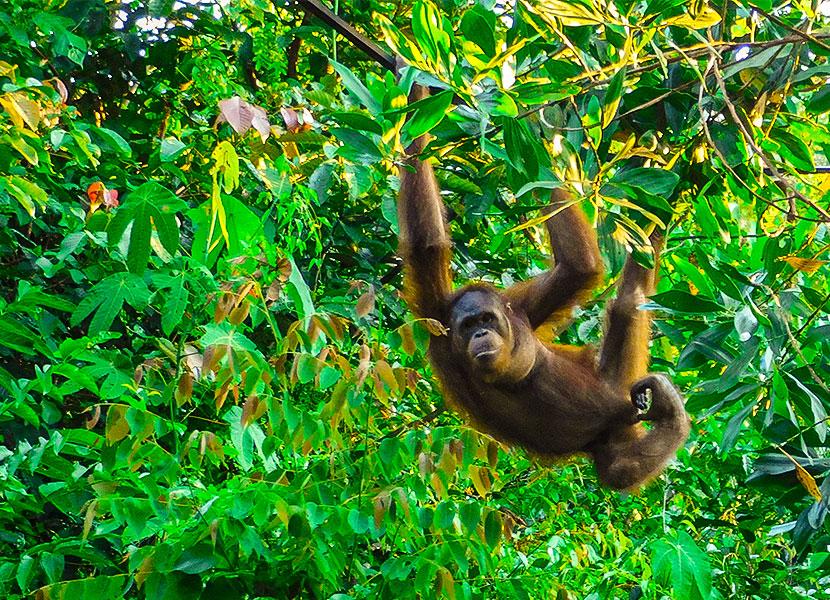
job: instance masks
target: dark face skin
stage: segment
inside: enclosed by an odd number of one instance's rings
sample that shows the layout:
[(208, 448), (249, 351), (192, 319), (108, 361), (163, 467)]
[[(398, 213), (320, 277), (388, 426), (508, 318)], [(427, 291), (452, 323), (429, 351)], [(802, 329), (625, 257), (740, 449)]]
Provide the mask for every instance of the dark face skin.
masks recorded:
[(463, 294), (454, 305), (450, 317), (450, 326), (452, 333), (454, 347), (468, 359), (473, 367), (484, 371), (497, 370), (510, 358), (514, 343), (512, 328), (500, 298), (497, 294), (484, 290), (474, 289)]

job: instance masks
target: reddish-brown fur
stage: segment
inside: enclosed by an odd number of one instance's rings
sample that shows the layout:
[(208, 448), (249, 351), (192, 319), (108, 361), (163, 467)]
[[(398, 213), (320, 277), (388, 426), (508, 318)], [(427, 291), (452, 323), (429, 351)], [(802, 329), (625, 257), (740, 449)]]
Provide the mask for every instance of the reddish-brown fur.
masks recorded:
[[(543, 324), (560, 324), (602, 279), (602, 263), (593, 229), (568, 192), (561, 188), (553, 191), (549, 210), (554, 214), (546, 221), (556, 265), (544, 274), (501, 292), (486, 284), (475, 284), (453, 291), (450, 269), (451, 249), (440, 192), (430, 164), (417, 158), (426, 145), (423, 138), (414, 142), (400, 171), (399, 220), (400, 228), (399, 251), (405, 263), (405, 287), (411, 310), (419, 317), (436, 319), (450, 328), (449, 336), (432, 336), (429, 357), (448, 402), (468, 417), (477, 427), (506, 442), (520, 445), (545, 458), (558, 458), (582, 452), (593, 457), (602, 483), (617, 489), (635, 488), (656, 475), (686, 440), (690, 423), (679, 394), (664, 375), (647, 374), (650, 321), (647, 313), (637, 308), (653, 290), (654, 273), (628, 258), (619, 285), (618, 296), (606, 309), (606, 334), (598, 357), (582, 347), (543, 344), (533, 332)], [(642, 415), (632, 401), (643, 402), (648, 389), (651, 393), (651, 408)], [(662, 239), (652, 235), (656, 262)], [(421, 98), (426, 93), (416, 86), (412, 94)], [(641, 420), (651, 421), (651, 429), (644, 429)]]

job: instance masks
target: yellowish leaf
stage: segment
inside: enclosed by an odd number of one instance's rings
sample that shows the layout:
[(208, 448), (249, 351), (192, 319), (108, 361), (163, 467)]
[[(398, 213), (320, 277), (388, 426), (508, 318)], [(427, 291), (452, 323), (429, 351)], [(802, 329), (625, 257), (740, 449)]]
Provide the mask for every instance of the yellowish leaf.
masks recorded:
[(811, 474), (799, 464), (796, 463), (796, 476), (798, 480), (809, 494), (817, 501), (822, 501), (822, 495), (817, 483)]
[(568, 26), (597, 25), (605, 23), (605, 17), (601, 14), (582, 5), (576, 2), (568, 2), (564, 0), (540, 0), (535, 5), (525, 2), (526, 7), (540, 16), (550, 24), (556, 25), (555, 20), (560, 21), (562, 25)]
[(719, 23), (721, 20), (720, 14), (710, 7), (706, 7), (695, 16), (689, 14), (679, 15), (665, 20), (660, 24), (687, 28), (696, 30), (709, 28)]
[(40, 106), (21, 92), (12, 92), (0, 96), (0, 104), (9, 114), (15, 126), (22, 128), (26, 126), (35, 132), (42, 118)]
[(96, 499), (89, 502), (85, 514), (83, 527), (82, 534), (82, 539), (85, 540), (87, 539), (92, 527), (98, 504), (98, 500)]
[(124, 405), (112, 405), (107, 412), (107, 418), (105, 430), (106, 439), (108, 444), (112, 445), (123, 439), (128, 435), (130, 430), (129, 425), (126, 419), (126, 412), (128, 407)]
[(808, 259), (791, 255), (780, 258), (794, 269), (810, 274), (814, 274), (819, 268), (828, 263), (828, 260)]
[(490, 479), (489, 474), (486, 468), (473, 465), (471, 465), (469, 469), (469, 474), (477, 493), (483, 498), (486, 497), (490, 490), (492, 485)]

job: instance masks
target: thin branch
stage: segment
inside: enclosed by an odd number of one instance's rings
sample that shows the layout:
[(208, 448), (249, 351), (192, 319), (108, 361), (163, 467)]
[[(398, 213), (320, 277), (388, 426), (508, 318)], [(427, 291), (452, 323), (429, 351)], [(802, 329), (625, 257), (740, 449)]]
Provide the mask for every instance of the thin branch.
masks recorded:
[[(706, 56), (711, 51), (711, 45), (703, 44), (684, 49), (684, 54), (679, 54), (667, 58), (662, 62), (658, 60), (649, 64), (629, 70), (626, 75), (632, 76), (650, 71), (665, 64), (671, 64), (689, 58), (700, 58)], [(763, 49), (799, 42), (802, 38), (795, 36), (762, 41), (748, 41), (734, 42), (728, 41), (714, 42), (714, 46), (735, 47), (747, 47)], [(610, 83), (611, 77), (592, 81), (595, 76), (611, 71), (614, 66), (583, 73), (565, 81), (565, 83), (578, 83), (584, 80), (590, 81), (581, 88), (582, 92)], [(554, 105), (560, 101), (551, 101), (530, 109), (520, 114), (517, 118), (523, 118), (529, 115)], [(811, 37), (818, 39), (830, 39), (830, 33), (822, 33)], [(730, 66), (742, 61), (735, 61), (725, 66)]]
[(830, 222), (830, 214), (796, 189), (779, 172), (773, 161), (769, 159), (760, 147), (756, 143), (753, 136), (737, 113), (734, 105), (729, 98), (725, 83), (713, 54), (711, 63), (716, 81), (721, 92), (726, 106), (733, 120), (741, 131), (747, 142), (759, 158), (765, 169), (769, 169), (776, 184), (781, 190), (792, 195), (810, 207), (823, 217), (826, 222)]
[(748, 4), (752, 9), (779, 26), (789, 31), (797, 37), (799, 37), (808, 42), (813, 43), (826, 50), (830, 51), (830, 45), (824, 42), (819, 38), (814, 35), (805, 32), (791, 26), (778, 17), (770, 13), (754, 4), (748, 3)]

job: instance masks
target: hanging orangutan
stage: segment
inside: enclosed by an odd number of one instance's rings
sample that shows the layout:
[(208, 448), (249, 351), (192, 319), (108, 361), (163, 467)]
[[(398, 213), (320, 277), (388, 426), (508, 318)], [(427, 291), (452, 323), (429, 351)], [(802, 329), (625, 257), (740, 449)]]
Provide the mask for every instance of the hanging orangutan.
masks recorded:
[[(590, 349), (541, 342), (533, 332), (542, 325), (562, 323), (600, 281), (603, 269), (595, 232), (566, 189), (552, 191), (547, 228), (554, 257), (552, 269), (534, 278), (501, 291), (486, 283), (472, 283), (454, 290), (450, 271), (451, 247), (440, 192), (431, 165), (420, 157), (427, 142), (423, 135), (411, 145), (400, 168), (399, 217), (399, 252), (405, 263), (405, 287), (410, 308), (417, 317), (439, 320), (448, 330), (448, 335), (432, 336), (428, 356), (449, 404), (467, 416), (476, 427), (508, 443), (517, 444), (544, 458), (559, 458), (578, 453), (592, 456), (602, 483), (616, 489), (636, 488), (657, 475), (688, 437), (690, 422), (680, 395), (666, 376), (648, 372), (650, 317), (638, 308), (654, 290), (655, 272), (627, 258), (615, 298), (607, 307), (605, 335), (597, 357)], [(651, 237), (656, 265), (663, 238), (655, 232)], [(426, 89), (415, 85), (411, 101), (426, 97)]]

